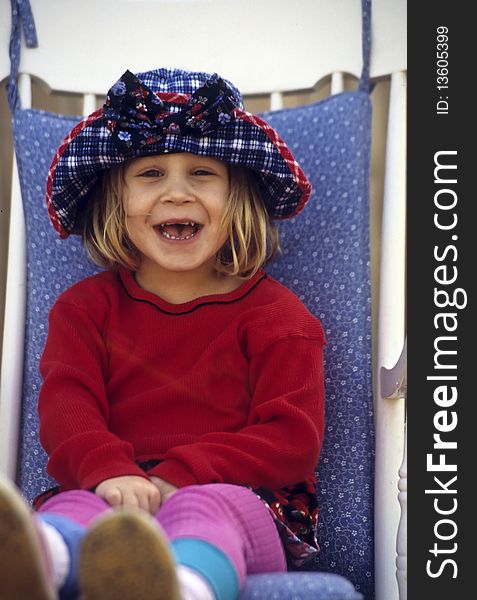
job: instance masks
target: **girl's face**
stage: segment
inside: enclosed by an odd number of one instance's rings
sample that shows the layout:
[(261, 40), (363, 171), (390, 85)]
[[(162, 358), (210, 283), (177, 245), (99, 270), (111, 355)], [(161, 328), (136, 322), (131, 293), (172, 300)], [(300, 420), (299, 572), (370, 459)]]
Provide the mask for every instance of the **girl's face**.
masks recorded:
[(127, 207), (127, 220), (129, 237), (143, 257), (137, 274), (151, 278), (179, 272), (201, 274), (210, 278), (214, 273), (215, 255), (227, 240), (227, 232), (221, 225), (229, 194), (229, 177), (227, 165), (218, 159), (203, 157), (189, 153), (162, 154), (133, 159), (128, 165), (125, 172)]

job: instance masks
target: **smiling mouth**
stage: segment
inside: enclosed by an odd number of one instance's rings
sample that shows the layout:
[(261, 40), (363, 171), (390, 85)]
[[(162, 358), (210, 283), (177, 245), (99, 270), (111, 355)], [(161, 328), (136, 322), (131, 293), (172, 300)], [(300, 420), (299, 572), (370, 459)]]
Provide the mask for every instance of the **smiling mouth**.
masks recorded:
[(193, 222), (175, 223), (166, 222), (158, 225), (155, 228), (163, 237), (169, 240), (187, 240), (191, 239), (199, 232), (203, 225)]

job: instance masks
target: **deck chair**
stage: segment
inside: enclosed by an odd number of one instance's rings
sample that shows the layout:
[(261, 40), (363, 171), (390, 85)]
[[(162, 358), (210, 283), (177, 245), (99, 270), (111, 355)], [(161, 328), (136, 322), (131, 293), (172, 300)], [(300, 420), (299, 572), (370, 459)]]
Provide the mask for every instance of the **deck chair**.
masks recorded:
[[(44, 184), (50, 161), (61, 140), (79, 118), (32, 108), (32, 80), (57, 93), (77, 94), (77, 113), (88, 114), (101, 105), (107, 87), (127, 68), (137, 72), (161, 65), (215, 71), (237, 83), (245, 93), (246, 106), (267, 93), (271, 103), (264, 115), (288, 143), (314, 186), (313, 196), (300, 217), (280, 225), (283, 255), (267, 268), (271, 275), (292, 289), (323, 323), (328, 341), (325, 353), (326, 421), (324, 445), (318, 466), (319, 537), (321, 551), (315, 561), (296, 573), (249, 575), (241, 600), (264, 599), (403, 600), (406, 596), (404, 413), (405, 366), (404, 339), (405, 41), (405, 2), (401, 0), (374, 0), (372, 16), (370, 0), (300, 0), (291, 16), (289, 3), (281, 0), (245, 0), (238, 4), (220, 0), (198, 0), (186, 3), (161, 0), (12, 0), (11, 66), (6, 61), (9, 31), (0, 29), (1, 54), (0, 80), (10, 76), (9, 94), (16, 156), (13, 175), (0, 405), (0, 470), (16, 481), (27, 500), (53, 485), (45, 471), (46, 457), (39, 444), (36, 405), (39, 386), (38, 362), (46, 336), (48, 311), (57, 295), (67, 286), (96, 271), (75, 238), (60, 242), (49, 223), (44, 203)], [(369, 234), (369, 199), (372, 86), (387, 78), (391, 82), (385, 172), (377, 345), (372, 354)], [(330, 96), (314, 102), (305, 94), (300, 106), (289, 107), (297, 92), (320, 89), (329, 88)], [(138, 32), (130, 27), (131, 14), (143, 16)], [(376, 366), (374, 404), (372, 375), (373, 355)], [(20, 37), (22, 29), (27, 48), (21, 48)], [(106, 26), (108, 38), (100, 37)]]

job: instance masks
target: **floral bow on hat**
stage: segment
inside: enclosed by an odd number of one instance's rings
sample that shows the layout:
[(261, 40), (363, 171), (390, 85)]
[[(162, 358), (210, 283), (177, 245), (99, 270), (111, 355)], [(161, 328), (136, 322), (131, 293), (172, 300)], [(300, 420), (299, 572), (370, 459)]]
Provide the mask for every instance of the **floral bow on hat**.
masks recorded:
[[(132, 73), (128, 69), (109, 91), (103, 109), (103, 118), (117, 148), (122, 154), (154, 143), (167, 134), (191, 135), (197, 138), (206, 135), (233, 120), (233, 110), (238, 105), (229, 86), (215, 74), (191, 95), (171, 93), (155, 93)], [(166, 107), (166, 103), (187, 104), (177, 112), (170, 112)]]

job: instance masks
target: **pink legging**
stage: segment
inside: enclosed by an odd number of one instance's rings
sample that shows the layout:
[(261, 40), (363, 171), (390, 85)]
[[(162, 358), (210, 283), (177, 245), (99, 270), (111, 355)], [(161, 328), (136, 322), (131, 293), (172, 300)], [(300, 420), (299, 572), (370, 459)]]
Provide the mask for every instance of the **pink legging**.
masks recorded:
[[(235, 567), (241, 588), (247, 574), (286, 571), (286, 561), (278, 533), (269, 510), (257, 496), (247, 488), (228, 484), (208, 484), (183, 487), (169, 498), (155, 516), (171, 542), (181, 538), (193, 538), (205, 541), (220, 549), (228, 558)], [(47, 512), (64, 516), (87, 527), (99, 516), (111, 508), (106, 502), (91, 492), (79, 490), (61, 493), (51, 498), (42, 505), (39, 512)]]

